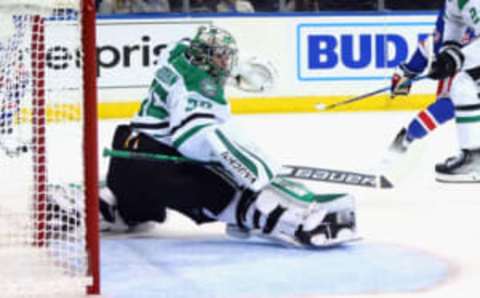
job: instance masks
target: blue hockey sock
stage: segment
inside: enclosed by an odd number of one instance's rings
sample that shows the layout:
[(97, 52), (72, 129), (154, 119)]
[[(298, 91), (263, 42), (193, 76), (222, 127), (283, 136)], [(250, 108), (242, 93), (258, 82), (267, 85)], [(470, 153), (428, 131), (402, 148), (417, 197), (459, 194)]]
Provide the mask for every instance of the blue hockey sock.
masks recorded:
[(412, 120), (408, 126), (407, 131), (407, 137), (410, 141), (423, 138), (427, 134), (454, 117), (454, 106), (450, 98), (440, 98), (425, 109), (418, 113), (416, 117)]

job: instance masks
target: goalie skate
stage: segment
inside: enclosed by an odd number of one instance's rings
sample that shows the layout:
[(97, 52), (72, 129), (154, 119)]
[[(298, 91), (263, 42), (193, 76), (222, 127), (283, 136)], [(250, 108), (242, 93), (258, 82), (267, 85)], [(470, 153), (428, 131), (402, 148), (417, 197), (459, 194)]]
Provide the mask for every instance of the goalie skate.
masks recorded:
[(407, 137), (407, 132), (406, 128), (402, 128), (395, 137), (390, 146), (389, 147), (389, 151), (393, 153), (399, 154), (403, 154), (407, 152), (409, 146), (412, 141)]
[(472, 150), (462, 149), (458, 156), (450, 157), (444, 162), (440, 163), (435, 166), (436, 180), (440, 182), (448, 182), (457, 183), (457, 182), (464, 183), (480, 183), (480, 150)]

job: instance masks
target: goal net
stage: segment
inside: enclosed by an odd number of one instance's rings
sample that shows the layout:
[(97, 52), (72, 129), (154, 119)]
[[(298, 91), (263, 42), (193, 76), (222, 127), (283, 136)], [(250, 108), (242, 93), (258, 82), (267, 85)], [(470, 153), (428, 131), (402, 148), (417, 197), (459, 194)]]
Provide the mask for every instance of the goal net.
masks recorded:
[(98, 293), (99, 284), (98, 275), (97, 170), (95, 64), (95, 9), (94, 0), (0, 0), (0, 236), (0, 291), (2, 297), (79, 297)]

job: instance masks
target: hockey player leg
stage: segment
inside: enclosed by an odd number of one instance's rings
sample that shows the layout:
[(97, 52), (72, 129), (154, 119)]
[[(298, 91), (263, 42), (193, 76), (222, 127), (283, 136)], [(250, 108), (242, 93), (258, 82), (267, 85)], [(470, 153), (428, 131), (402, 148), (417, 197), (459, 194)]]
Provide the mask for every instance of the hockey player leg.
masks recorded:
[(480, 99), (479, 97), (480, 89), (477, 84), (480, 82), (480, 67), (478, 67), (458, 74), (454, 80), (451, 92), (452, 98), (455, 104), (457, 133), (461, 151), (458, 156), (448, 158), (445, 162), (436, 165), (435, 169), (437, 180), (443, 182), (480, 182)]
[(408, 149), (411, 143), (417, 140), (422, 139), (437, 128), (453, 118), (454, 116), (454, 107), (450, 97), (438, 98), (434, 103), (430, 104), (427, 108), (421, 111), (412, 119), (408, 125), (400, 130), (395, 137), (389, 149), (394, 152), (401, 153), (405, 153)]
[(308, 247), (327, 247), (358, 239), (356, 232), (354, 201), (350, 195), (344, 194), (336, 194), (318, 195), (307, 189), (304, 185), (285, 179), (276, 178), (273, 183), (259, 193), (244, 192), (236, 199), (218, 216), (219, 220), (229, 223), (227, 233), (237, 237), (244, 238), (252, 234), (293, 246)]
[[(419, 144), (411, 148), (412, 143), (425, 138), (440, 126), (454, 118), (454, 106), (450, 97), (443, 97), (438, 99), (416, 115), (407, 126), (403, 128), (398, 132), (385, 155), (381, 161), (377, 172), (390, 178), (397, 182), (408, 176), (407, 174), (412, 165), (422, 158), (423, 152), (425, 148)], [(408, 150), (410, 154), (406, 154)]]

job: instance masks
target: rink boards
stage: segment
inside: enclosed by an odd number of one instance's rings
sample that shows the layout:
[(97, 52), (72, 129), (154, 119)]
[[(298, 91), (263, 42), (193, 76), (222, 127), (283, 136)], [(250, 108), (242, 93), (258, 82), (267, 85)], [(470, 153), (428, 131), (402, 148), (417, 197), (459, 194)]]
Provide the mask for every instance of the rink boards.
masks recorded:
[[(277, 69), (278, 74), (275, 87), (271, 90), (258, 94), (244, 92), (227, 86), (227, 95), (231, 100), (233, 113), (308, 112), (316, 112), (316, 104), (329, 104), (372, 91), (389, 85), (391, 73), (398, 64), (412, 55), (419, 39), (431, 33), (436, 15), (430, 12), (414, 13), (289, 14), (219, 15), (209, 14), (191, 15), (179, 14), (121, 15), (114, 17), (100, 17), (97, 21), (97, 51), (100, 118), (122, 118), (131, 116), (138, 107), (138, 102), (144, 97), (152, 78), (159, 57), (169, 43), (193, 35), (198, 26), (212, 24), (225, 28), (235, 36), (240, 49), (240, 58), (255, 56), (270, 60)], [(426, 80), (416, 83), (408, 100), (390, 100), (386, 92), (340, 109), (349, 111), (368, 110), (405, 110), (423, 107), (432, 101), (435, 85), (433, 81)], [(68, 76), (71, 69), (78, 67), (76, 51), (63, 44), (61, 36), (72, 29), (65, 26), (54, 30), (64, 30), (53, 35), (61, 38), (47, 40), (47, 76), (57, 77)]]

